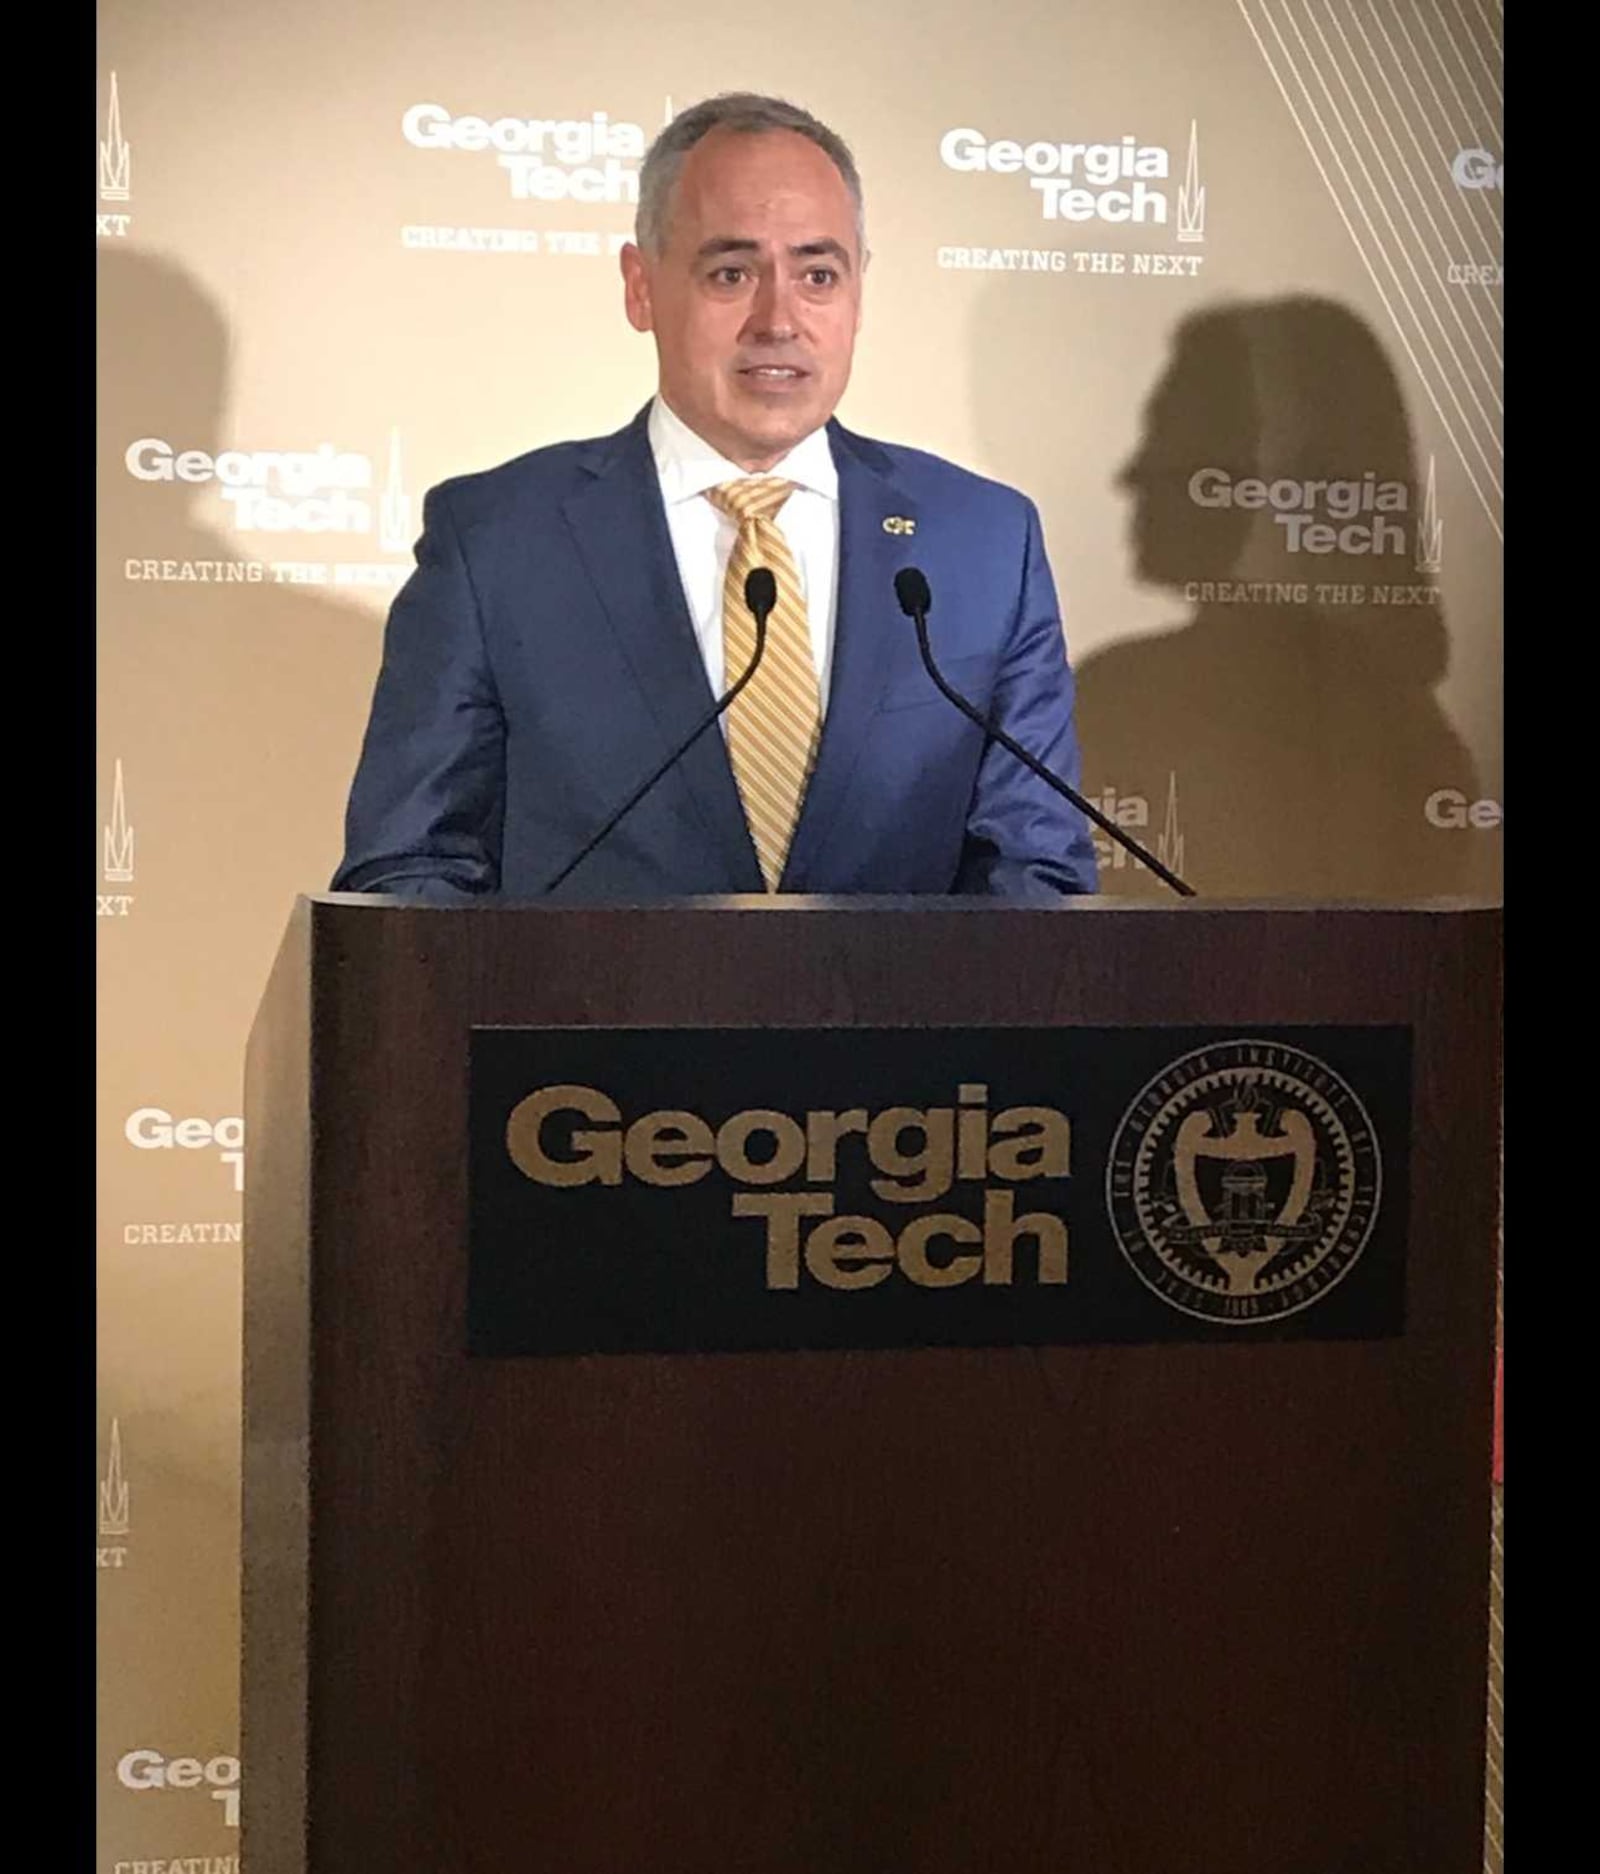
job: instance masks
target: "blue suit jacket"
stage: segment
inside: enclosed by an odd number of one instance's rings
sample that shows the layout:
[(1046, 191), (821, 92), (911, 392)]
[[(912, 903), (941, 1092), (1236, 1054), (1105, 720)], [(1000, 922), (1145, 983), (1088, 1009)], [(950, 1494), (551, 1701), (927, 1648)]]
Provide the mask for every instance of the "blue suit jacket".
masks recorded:
[[(427, 495), (416, 569), (392, 607), (370, 720), (347, 811), (345, 856), (332, 888), (458, 901), (491, 893), (532, 899), (714, 702), (680, 585), (643, 413), (615, 436), (540, 449), (493, 470), (443, 483)], [(1071, 677), (1037, 512), (1024, 496), (922, 452), (878, 443), (828, 425), (839, 477), (840, 557), (832, 678), (818, 754), (780, 889), (790, 893), (988, 893), (1036, 899), (1095, 889), (1095, 859), (1084, 818), (987, 739), (934, 689), (893, 591), (896, 570), (920, 564), (935, 594), (929, 636), (948, 680), (1075, 786), (1079, 775)], [(562, 899), (632, 899), (764, 890), (722, 735), (714, 725), (558, 889)], [(911, 536), (883, 530), (890, 516), (915, 522)]]

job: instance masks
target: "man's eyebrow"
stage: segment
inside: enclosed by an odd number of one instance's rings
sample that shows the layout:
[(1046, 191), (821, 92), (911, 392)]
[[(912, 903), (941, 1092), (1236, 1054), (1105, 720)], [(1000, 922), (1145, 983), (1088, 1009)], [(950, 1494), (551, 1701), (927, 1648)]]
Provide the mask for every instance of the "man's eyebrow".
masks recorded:
[[(696, 258), (701, 259), (736, 253), (751, 253), (759, 251), (761, 243), (752, 238), (724, 236), (707, 239), (696, 251)], [(820, 238), (813, 241), (791, 246), (788, 251), (793, 258), (832, 257), (838, 259), (848, 271), (851, 265), (850, 255), (842, 244), (831, 238)]]
[(752, 238), (728, 237), (712, 237), (701, 244), (695, 253), (698, 259), (726, 253), (758, 251), (759, 243)]
[(796, 258), (828, 256), (838, 259), (848, 271), (851, 264), (850, 254), (842, 244), (831, 238), (822, 238), (817, 240), (791, 247), (789, 251)]

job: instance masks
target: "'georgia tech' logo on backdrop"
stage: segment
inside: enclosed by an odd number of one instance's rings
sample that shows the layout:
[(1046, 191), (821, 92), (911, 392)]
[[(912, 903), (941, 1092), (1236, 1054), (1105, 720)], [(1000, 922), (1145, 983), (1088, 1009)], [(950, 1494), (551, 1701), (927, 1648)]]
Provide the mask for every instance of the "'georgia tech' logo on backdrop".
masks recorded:
[(205, 1790), (208, 1796), (221, 1806), (223, 1826), (234, 1828), (239, 1826), (241, 1767), (238, 1757), (220, 1753), (205, 1760), (181, 1756), (168, 1758), (160, 1749), (138, 1748), (125, 1752), (116, 1764), (117, 1781), (126, 1789), (138, 1793)]
[[(1179, 822), (1177, 776), (1170, 770), (1162, 822), (1155, 843), (1155, 855), (1162, 864), (1181, 875), (1185, 868), (1186, 841)], [(1089, 798), (1117, 826), (1129, 829), (1148, 829), (1152, 822), (1150, 798), (1136, 792), (1120, 792), (1115, 785), (1107, 785)], [(1101, 872), (1127, 870), (1138, 875), (1143, 871), (1138, 861), (1119, 843), (1092, 829), (1092, 838)]]
[(1239, 1040), (1197, 1049), (1181, 1057), (1144, 1087), (1118, 1125), (1107, 1167), (1107, 1198), (1115, 1239), (1133, 1270), (1162, 1300), (1184, 1313), (1227, 1325), (1267, 1321), (1309, 1309), (1350, 1272), (1365, 1247), (1378, 1216), (1383, 1172), (1374, 1128), (1359, 1098), (1336, 1072), (1304, 1051), (1279, 1043)]
[(119, 1420), (114, 1416), (111, 1422), (106, 1471), (99, 1484), (98, 1529), (102, 1537), (126, 1538), (130, 1529), (130, 1490), (124, 1474)]
[(244, 1122), (241, 1116), (224, 1116), (213, 1121), (196, 1115), (177, 1119), (168, 1111), (160, 1107), (148, 1106), (137, 1109), (127, 1117), (123, 1129), (125, 1140), (140, 1150), (216, 1150), (221, 1163), (232, 1167), (234, 1191), (244, 1190)]
[(103, 876), (107, 883), (131, 883), (134, 878), (134, 830), (127, 814), (122, 763), (119, 757), (114, 763), (111, 813), (103, 829)]
[(115, 1416), (111, 1419), (106, 1468), (98, 1483), (96, 1567), (107, 1569), (120, 1569), (126, 1566), (128, 1552), (127, 1543), (131, 1528), (129, 1483), (125, 1473), (119, 1420)]
[(1130, 134), (1114, 142), (1085, 143), (991, 138), (977, 128), (959, 127), (946, 131), (939, 144), (940, 160), (955, 172), (1015, 176), (1038, 195), (1040, 214), (1045, 221), (1173, 226), (1179, 241), (1199, 243), (1205, 239), (1205, 190), (1200, 181), (1197, 122), (1191, 121), (1183, 181), (1178, 185), (1175, 205), (1168, 184), (1174, 166), (1167, 146), (1144, 144)]
[(1410, 553), (1417, 572), (1436, 573), (1442, 569), (1443, 524), (1439, 516), (1435, 462), (1431, 456), (1413, 527), (1394, 517), (1412, 515), (1415, 491), (1402, 480), (1381, 478), (1370, 470), (1356, 477), (1300, 479), (1286, 476), (1268, 481), (1260, 477), (1236, 477), (1224, 468), (1208, 466), (1196, 469), (1188, 480), (1188, 497), (1194, 506), (1208, 510), (1231, 509), (1270, 511), (1273, 524), (1282, 532), (1285, 552), (1310, 555), (1397, 556)]
[(376, 535), (382, 550), (404, 554), (413, 544), (411, 499), (404, 488), (400, 434), (391, 430), (383, 482), (376, 501), (371, 496), (378, 478), (373, 461), (367, 454), (339, 450), (327, 442), (312, 450), (224, 450), (217, 454), (151, 435), (131, 442), (123, 453), (126, 472), (136, 480), (153, 483), (217, 484), (221, 498), (233, 511), (233, 524), (240, 532)]
[[(135, 842), (134, 827), (128, 815), (122, 761), (118, 758), (114, 761), (112, 793), (109, 815), (102, 828), (102, 882), (108, 887), (127, 887), (134, 882)], [(127, 917), (131, 915), (135, 899), (132, 891), (123, 889), (97, 891), (97, 917)]]
[(1451, 165), (1452, 180), (1463, 190), (1503, 192), (1503, 161), (1485, 148), (1470, 148), (1458, 151)]
[(401, 118), (402, 135), (411, 146), (426, 151), (488, 154), (506, 174), (512, 199), (587, 204), (637, 204), (638, 166), (645, 153), (644, 130), (638, 123), (612, 120), (601, 110), (584, 119), (486, 118), (474, 115), (455, 115), (441, 103), (426, 102), (410, 105)]
[(131, 146), (123, 136), (117, 74), (110, 72), (105, 135), (98, 140), (98, 199), (101, 206), (97, 213), (97, 237), (127, 238), (131, 228), (132, 216), (123, 205), (131, 202)]
[(1464, 793), (1452, 786), (1433, 790), (1426, 798), (1423, 808), (1424, 816), (1430, 826), (1445, 830), (1491, 830), (1503, 826), (1503, 808), (1500, 802), (1492, 798), (1481, 798), (1470, 802)]

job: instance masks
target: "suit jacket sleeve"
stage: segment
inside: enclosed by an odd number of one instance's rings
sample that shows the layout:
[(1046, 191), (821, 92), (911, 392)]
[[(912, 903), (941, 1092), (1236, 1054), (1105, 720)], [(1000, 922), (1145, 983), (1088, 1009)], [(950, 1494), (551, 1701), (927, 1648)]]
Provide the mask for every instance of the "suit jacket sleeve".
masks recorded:
[[(1086, 817), (994, 742), (982, 756), (968, 816), (957, 890), (1039, 902), (1097, 890), (1097, 862)], [(992, 699), (992, 720), (1075, 789), (1080, 785), (1080, 755), (1074, 723), (1074, 680), (1068, 663), (1059, 607), (1036, 508), (1027, 501), (1026, 540), (1019, 601)]]
[(504, 718), (485, 646), (480, 608), (445, 487), (427, 494), (415, 571), (395, 599), (389, 618), (372, 710), (346, 813), (345, 855), (331, 888), (458, 903), (498, 889), (505, 786)]

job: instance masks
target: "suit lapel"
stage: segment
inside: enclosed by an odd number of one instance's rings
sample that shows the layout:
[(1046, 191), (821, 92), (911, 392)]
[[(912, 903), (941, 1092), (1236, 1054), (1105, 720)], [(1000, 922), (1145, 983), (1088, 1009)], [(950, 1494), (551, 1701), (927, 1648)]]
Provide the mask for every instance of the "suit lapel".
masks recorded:
[(893, 586), (894, 573), (916, 557), (904, 533), (885, 531), (885, 520), (916, 520), (916, 505), (894, 479), (889, 457), (874, 445), (830, 421), (829, 436), (839, 477), (839, 564), (831, 681), (818, 754), (781, 884), (783, 891), (805, 891), (848, 794), (887, 676), (894, 633), (912, 630), (900, 613)]
[[(637, 752), (641, 770), (648, 759), (662, 759), (714, 702), (682, 590), (648, 438), (648, 405), (627, 429), (597, 445), (584, 464), (592, 479), (567, 499), (562, 511), (622, 652), (659, 729), (659, 749)], [(761, 874), (721, 733), (713, 724), (659, 785), (667, 788), (677, 777), (689, 788), (727, 868), (729, 891), (761, 891)]]

